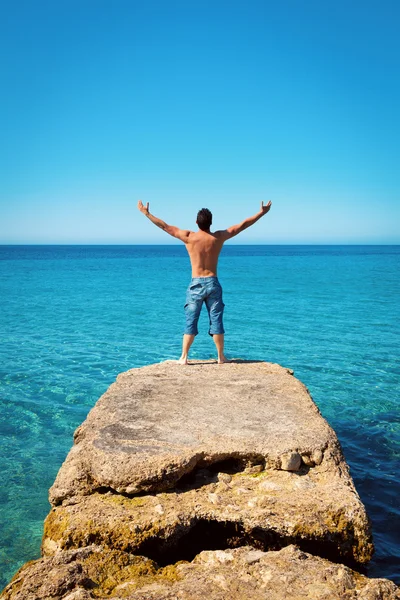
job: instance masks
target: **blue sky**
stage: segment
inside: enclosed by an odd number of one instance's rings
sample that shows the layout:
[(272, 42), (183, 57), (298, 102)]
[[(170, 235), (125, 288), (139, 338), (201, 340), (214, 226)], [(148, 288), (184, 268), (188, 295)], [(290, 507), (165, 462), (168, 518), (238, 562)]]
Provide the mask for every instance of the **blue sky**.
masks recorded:
[(196, 211), (205, 206), (213, 211), (215, 229), (227, 227), (257, 212), (262, 199), (274, 202), (269, 215), (234, 240), (239, 243), (400, 243), (400, 177), (399, 159), (400, 54), (398, 38), (399, 1), (229, 0), (110, 1), (96, 0), (15, 0), (0, 3), (1, 94), (0, 99), (0, 243), (167, 243), (175, 241), (155, 227), (136, 210), (137, 199), (150, 202), (150, 211), (169, 223), (194, 230)]

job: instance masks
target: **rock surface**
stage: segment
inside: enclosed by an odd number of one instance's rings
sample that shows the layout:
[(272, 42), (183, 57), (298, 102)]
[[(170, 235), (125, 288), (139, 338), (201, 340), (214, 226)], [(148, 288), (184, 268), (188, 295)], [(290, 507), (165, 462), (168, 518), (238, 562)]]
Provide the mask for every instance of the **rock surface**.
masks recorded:
[(75, 443), (50, 490), (50, 501), (54, 506), (71, 496), (89, 494), (100, 488), (109, 488), (121, 493), (158, 492), (173, 488), (181, 477), (199, 467), (234, 458), (245, 464), (261, 464), (267, 468), (297, 470), (302, 461), (311, 467), (322, 462), (325, 452), (336, 454), (346, 470), (335, 433), (320, 414), (303, 384), (294, 377), (289, 370), (274, 364), (259, 362), (230, 363), (223, 365), (204, 362), (195, 363), (183, 368), (171, 360), (163, 363), (128, 371), (119, 375), (116, 381), (98, 401), (74, 436)]
[(398, 588), (392, 582), (382, 579), (369, 579), (346, 567), (303, 552), (291, 545), (279, 551), (261, 552), (249, 547), (234, 549), (201, 552), (192, 562), (181, 562), (173, 566), (161, 568), (148, 559), (117, 551), (105, 552), (101, 547), (93, 545), (82, 549), (61, 552), (50, 558), (43, 558), (26, 565), (18, 572), (0, 597), (4, 600), (83, 600), (112, 598), (116, 600), (223, 600), (377, 600), (398, 600), (400, 596)]
[(174, 599), (305, 598), (396, 599), (397, 589), (392, 582), (368, 579), (342, 565), (330, 563), (321, 556), (353, 567), (370, 560), (373, 549), (368, 518), (356, 491), (335, 434), (320, 414), (305, 387), (288, 369), (269, 363), (239, 361), (222, 365), (202, 361), (185, 367), (170, 361), (122, 373), (92, 409), (84, 423), (75, 432), (73, 445), (48, 495), (53, 506), (45, 522), (42, 549), (43, 558), (24, 565), (0, 597), (5, 600), (53, 599), (80, 600), (91, 598)]
[[(320, 554), (347, 561), (368, 562), (373, 551), (368, 519), (351, 480), (335, 433), (323, 419), (305, 387), (289, 370), (274, 364), (258, 362), (229, 363), (222, 366), (211, 363), (195, 363), (187, 367), (167, 362), (122, 373), (100, 399), (75, 434), (75, 442), (50, 491), (50, 499), (55, 507), (46, 520), (42, 550), (48, 555), (58, 550), (85, 545), (89, 540), (164, 560), (164, 554), (183, 555), (174, 547), (190, 544), (197, 548), (197, 531), (211, 528), (221, 544), (231, 545), (231, 529), (237, 529), (242, 539), (262, 549), (281, 547), (290, 542), (298, 543), (306, 550), (321, 546)], [(231, 479), (229, 483), (223, 480), (224, 470)]]
[(236, 539), (261, 549), (282, 547), (291, 541), (306, 550), (349, 563), (369, 561), (372, 551), (368, 521), (363, 507), (349, 482), (326, 462), (313, 469), (304, 469), (298, 473), (269, 470), (258, 473), (216, 473), (203, 469), (195, 474), (187, 484), (168, 492), (143, 495), (131, 498), (115, 493), (94, 493), (75, 502), (54, 507), (45, 521), (42, 554), (52, 554), (56, 551), (86, 545), (88, 541), (148, 556), (160, 563), (194, 557), (196, 553), (206, 548), (230, 547), (237, 544)]

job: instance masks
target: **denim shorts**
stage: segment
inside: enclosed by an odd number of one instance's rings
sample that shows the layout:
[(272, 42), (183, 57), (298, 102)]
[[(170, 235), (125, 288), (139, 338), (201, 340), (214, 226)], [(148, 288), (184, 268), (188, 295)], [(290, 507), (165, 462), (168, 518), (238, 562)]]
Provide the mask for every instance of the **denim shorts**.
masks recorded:
[(186, 294), (185, 313), (186, 323), (185, 334), (194, 335), (198, 335), (198, 321), (203, 303), (205, 302), (209, 316), (209, 335), (220, 334), (224, 334), (223, 319), (224, 304), (222, 298), (222, 288), (216, 276), (204, 277), (192, 278)]

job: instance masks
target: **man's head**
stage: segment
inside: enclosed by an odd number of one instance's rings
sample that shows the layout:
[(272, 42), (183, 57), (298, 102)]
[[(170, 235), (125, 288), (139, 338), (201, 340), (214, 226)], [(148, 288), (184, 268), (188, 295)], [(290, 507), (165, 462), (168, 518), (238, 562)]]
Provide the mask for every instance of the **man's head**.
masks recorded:
[(212, 223), (212, 214), (209, 209), (205, 208), (202, 208), (202, 209), (198, 211), (197, 218), (196, 222), (199, 228), (200, 229), (204, 231), (209, 231), (210, 227)]

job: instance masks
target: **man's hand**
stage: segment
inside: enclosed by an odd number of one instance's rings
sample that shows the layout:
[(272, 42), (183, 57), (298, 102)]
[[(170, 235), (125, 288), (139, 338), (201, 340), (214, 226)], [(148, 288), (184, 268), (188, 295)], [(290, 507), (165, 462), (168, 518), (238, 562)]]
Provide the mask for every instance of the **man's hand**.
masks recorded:
[(215, 232), (216, 235), (224, 241), (233, 237), (240, 233), (244, 230), (251, 226), (260, 219), (270, 210), (272, 203), (270, 200), (265, 207), (262, 200), (260, 211), (255, 215), (246, 219), (239, 224), (230, 227), (225, 230)]
[(187, 243), (191, 232), (188, 230), (181, 230), (174, 226), (169, 225), (149, 212), (149, 205), (148, 201), (145, 207), (140, 199), (138, 202), (138, 207), (139, 211), (149, 218), (150, 221), (158, 227), (170, 235), (179, 239), (185, 243)]
[(264, 202), (263, 201), (261, 202), (261, 206), (260, 213), (261, 211), (263, 215), (265, 214), (270, 210), (272, 203), (270, 200), (266, 206), (264, 206)]
[(148, 201), (145, 207), (140, 199), (138, 202), (138, 207), (139, 211), (148, 216), (149, 212), (149, 203)]

